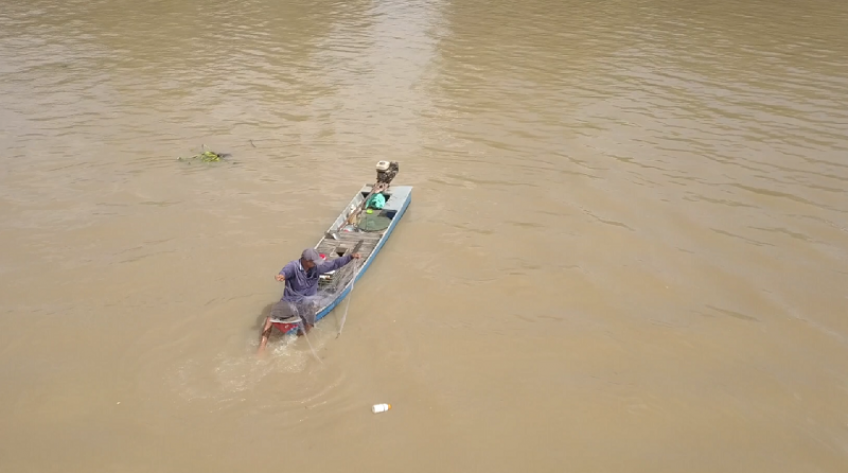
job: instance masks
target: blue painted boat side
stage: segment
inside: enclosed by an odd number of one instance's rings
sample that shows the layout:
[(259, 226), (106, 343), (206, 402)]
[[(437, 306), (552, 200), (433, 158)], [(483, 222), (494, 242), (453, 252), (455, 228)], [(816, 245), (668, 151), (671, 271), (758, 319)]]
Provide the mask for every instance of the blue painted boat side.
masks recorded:
[[(339, 295), (336, 299), (316, 315), (316, 323), (330, 313), (350, 292), (354, 283), (359, 280), (369, 267), (393, 232), (395, 228), (399, 223), (411, 202), (412, 196), (411, 188), (402, 208), (393, 219), (385, 233), (363, 266), (357, 272), (355, 277)], [(287, 332), (293, 334), (297, 332), (297, 328), (293, 328)]]

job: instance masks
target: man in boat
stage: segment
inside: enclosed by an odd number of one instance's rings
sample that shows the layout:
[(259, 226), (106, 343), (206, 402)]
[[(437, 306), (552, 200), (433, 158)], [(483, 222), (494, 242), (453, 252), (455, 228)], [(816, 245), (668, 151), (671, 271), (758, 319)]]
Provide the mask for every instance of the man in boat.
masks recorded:
[(320, 275), (339, 269), (352, 261), (360, 258), (360, 253), (355, 253), (343, 256), (331, 261), (324, 261), (319, 253), (313, 248), (308, 248), (303, 251), (300, 259), (289, 262), (276, 276), (276, 280), (285, 283), (284, 294), (272, 309), (270, 320), (280, 321), (289, 319), (296, 323), (298, 319), (303, 322), (303, 328), (308, 332), (314, 324), (319, 301), (317, 295), (318, 284)]

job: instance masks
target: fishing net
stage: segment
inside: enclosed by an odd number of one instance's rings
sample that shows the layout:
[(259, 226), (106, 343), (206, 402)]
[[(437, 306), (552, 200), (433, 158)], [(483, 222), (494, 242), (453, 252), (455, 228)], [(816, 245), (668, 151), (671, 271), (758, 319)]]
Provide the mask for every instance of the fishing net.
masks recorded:
[(368, 213), (366, 212), (361, 216), (357, 226), (360, 230), (367, 232), (381, 231), (387, 229), (391, 223), (393, 221), (382, 212), (376, 212)]
[(324, 307), (331, 302), (347, 287), (348, 283), (352, 280), (357, 263), (356, 259), (329, 274), (325, 274), (319, 281), (319, 285), (317, 298), (322, 303), (321, 307)]

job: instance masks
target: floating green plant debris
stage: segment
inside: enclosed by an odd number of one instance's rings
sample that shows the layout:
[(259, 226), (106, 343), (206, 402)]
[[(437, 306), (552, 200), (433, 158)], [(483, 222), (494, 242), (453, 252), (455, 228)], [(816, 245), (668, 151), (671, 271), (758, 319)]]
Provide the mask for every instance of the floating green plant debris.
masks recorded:
[(187, 158), (185, 157), (178, 157), (178, 160), (183, 161), (188, 161), (199, 160), (203, 162), (218, 162), (230, 157), (232, 156), (226, 153), (218, 153), (204, 149), (201, 153)]

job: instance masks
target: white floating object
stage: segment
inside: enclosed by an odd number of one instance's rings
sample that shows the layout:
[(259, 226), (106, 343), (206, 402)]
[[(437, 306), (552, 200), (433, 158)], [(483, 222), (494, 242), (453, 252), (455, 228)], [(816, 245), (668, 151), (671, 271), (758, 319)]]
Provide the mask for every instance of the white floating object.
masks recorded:
[(380, 413), (388, 411), (392, 407), (391, 404), (383, 403), (379, 404), (376, 404), (372, 406), (372, 412), (376, 414), (376, 413)]

